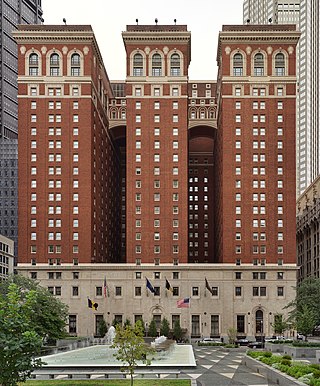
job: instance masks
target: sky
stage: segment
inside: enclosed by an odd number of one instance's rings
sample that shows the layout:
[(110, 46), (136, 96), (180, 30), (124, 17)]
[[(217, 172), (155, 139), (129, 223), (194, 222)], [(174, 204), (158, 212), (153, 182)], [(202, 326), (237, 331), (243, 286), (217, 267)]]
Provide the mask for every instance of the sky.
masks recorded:
[(45, 24), (63, 24), (64, 17), (68, 24), (90, 24), (94, 31), (104, 62), (110, 80), (125, 80), (125, 51), (122, 39), (121, 32), (126, 30), (126, 25), (136, 24), (137, 18), (140, 25), (147, 24), (154, 24), (157, 17), (159, 24), (173, 24), (176, 18), (178, 24), (186, 24), (191, 34), (191, 63), (189, 69), (189, 78), (193, 80), (215, 80), (217, 75), (216, 57), (218, 34), (223, 24), (242, 24), (242, 10), (243, 0), (108, 0), (42, 0), (43, 15)]

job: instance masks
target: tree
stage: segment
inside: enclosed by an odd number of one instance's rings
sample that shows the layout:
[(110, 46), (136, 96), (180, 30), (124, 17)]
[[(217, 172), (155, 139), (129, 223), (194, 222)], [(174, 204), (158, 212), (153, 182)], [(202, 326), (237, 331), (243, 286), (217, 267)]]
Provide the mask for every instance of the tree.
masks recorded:
[(281, 336), (284, 332), (284, 331), (288, 329), (288, 322), (284, 320), (283, 319), (283, 315), (281, 314), (275, 314), (274, 317), (274, 323), (272, 324), (275, 334), (280, 334)]
[(237, 337), (237, 329), (233, 328), (229, 328), (227, 331), (228, 339), (229, 344), (230, 344), (234, 345)]
[(13, 283), (18, 287), (21, 295), (21, 300), (25, 299), (27, 295), (30, 291), (34, 291), (34, 295), (36, 299), (36, 308), (37, 312), (33, 312), (30, 316), (32, 320), (34, 330), (39, 336), (48, 340), (55, 340), (66, 336), (66, 332), (65, 328), (67, 323), (68, 313), (68, 307), (58, 299), (51, 294), (46, 288), (41, 287), (39, 283), (35, 281), (20, 275), (11, 275), (8, 279), (1, 282), (0, 285), (0, 295), (7, 297), (10, 285)]
[(20, 382), (24, 382), (34, 369), (41, 367), (42, 363), (40, 359), (34, 359), (35, 355), (39, 355), (42, 344), (41, 336), (36, 332), (33, 324), (34, 316), (37, 312), (37, 291), (31, 290), (24, 294), (20, 290), (16, 284), (12, 283), (8, 287), (6, 294), (0, 294), (0, 369), (0, 384), (3, 386), (15, 386)]
[(168, 320), (166, 318), (162, 318), (164, 319), (161, 321), (160, 331), (160, 335), (162, 335), (168, 337), (170, 332), (170, 328)]
[(176, 320), (174, 324), (173, 332), (173, 336), (175, 340), (179, 342), (182, 338), (183, 334), (182, 328), (181, 328), (179, 320)]
[(148, 336), (152, 337), (156, 337), (158, 335), (157, 332), (156, 324), (154, 319), (152, 319), (150, 323), (148, 332)]
[(314, 311), (311, 307), (307, 305), (303, 305), (299, 311), (297, 312), (296, 321), (296, 326), (298, 331), (306, 337), (307, 337), (307, 335), (312, 333), (316, 324), (316, 315)]
[(291, 308), (291, 311), (289, 313), (289, 320), (296, 324), (299, 313), (300, 315), (305, 306), (308, 306), (313, 313), (315, 318), (315, 326), (320, 325), (320, 278), (311, 277), (304, 279), (296, 289), (296, 297), (294, 301), (290, 302), (286, 308)]
[(108, 331), (108, 329), (105, 319), (103, 318), (99, 323), (97, 328), (98, 332), (97, 330), (99, 336), (104, 337)]
[(130, 382), (131, 386), (133, 385), (133, 377), (135, 369), (137, 366), (139, 361), (149, 366), (151, 362), (147, 357), (149, 353), (154, 351), (146, 345), (143, 338), (143, 331), (142, 326), (139, 320), (134, 326), (128, 325), (123, 327), (119, 325), (116, 326), (116, 335), (114, 339), (113, 343), (111, 347), (117, 349), (117, 351), (114, 355), (116, 359), (122, 362), (124, 364), (120, 371), (130, 373)]
[(127, 318), (124, 323), (124, 326), (131, 325), (131, 321)]

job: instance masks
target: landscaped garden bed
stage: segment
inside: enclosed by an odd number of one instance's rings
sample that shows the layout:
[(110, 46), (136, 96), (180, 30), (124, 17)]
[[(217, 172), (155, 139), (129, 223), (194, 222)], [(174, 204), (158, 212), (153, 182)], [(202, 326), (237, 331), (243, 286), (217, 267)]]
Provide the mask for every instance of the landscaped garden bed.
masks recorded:
[(305, 384), (312, 386), (320, 386), (320, 365), (316, 364), (303, 364), (300, 362), (293, 361), (289, 355), (274, 355), (270, 352), (265, 351), (265, 352), (248, 351), (247, 355), (269, 366), (273, 369), (275, 369), (292, 377)]

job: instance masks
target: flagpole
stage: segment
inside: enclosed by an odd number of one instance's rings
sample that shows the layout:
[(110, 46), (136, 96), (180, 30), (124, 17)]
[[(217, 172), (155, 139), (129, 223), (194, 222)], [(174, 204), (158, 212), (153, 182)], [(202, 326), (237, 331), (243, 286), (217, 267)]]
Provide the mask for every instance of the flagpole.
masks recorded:
[(191, 346), (191, 320), (190, 315), (191, 317), (190, 313), (191, 305), (191, 295), (189, 298), (188, 316), (189, 320), (189, 340)]

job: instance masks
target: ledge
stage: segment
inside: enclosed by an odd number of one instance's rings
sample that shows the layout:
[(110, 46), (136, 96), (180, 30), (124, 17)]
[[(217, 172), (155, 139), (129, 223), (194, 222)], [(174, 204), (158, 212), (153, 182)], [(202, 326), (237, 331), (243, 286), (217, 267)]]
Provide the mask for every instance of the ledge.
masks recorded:
[(271, 367), (257, 360), (246, 355), (242, 360), (242, 364), (258, 373), (264, 376), (269, 381), (277, 385), (282, 386), (294, 386), (292, 385), (301, 386), (307, 386), (303, 383), (290, 376), (283, 373), (278, 370)]

